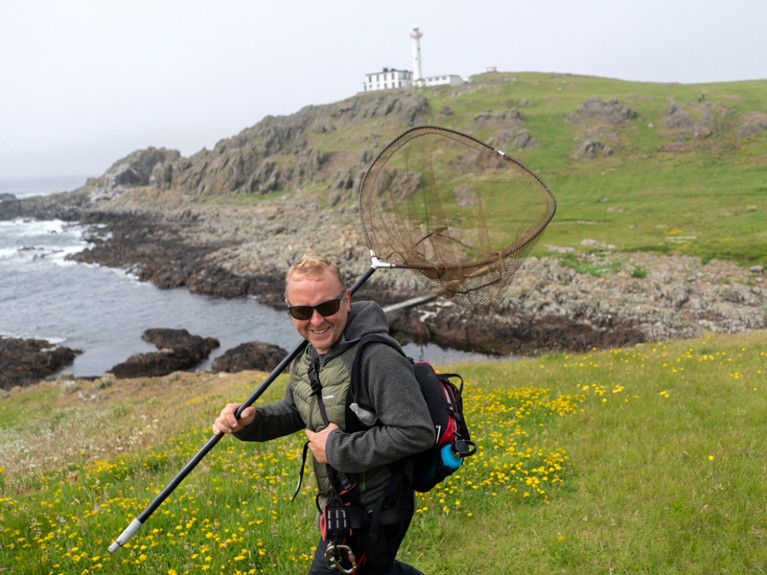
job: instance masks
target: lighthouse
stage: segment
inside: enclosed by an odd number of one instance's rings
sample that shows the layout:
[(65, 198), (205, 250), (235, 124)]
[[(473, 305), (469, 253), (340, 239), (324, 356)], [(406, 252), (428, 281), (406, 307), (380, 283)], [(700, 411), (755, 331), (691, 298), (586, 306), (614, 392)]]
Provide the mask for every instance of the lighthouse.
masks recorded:
[(414, 87), (423, 88), (448, 85), (452, 86), (466, 83), (459, 75), (447, 74), (425, 78), (422, 73), (420, 45), (420, 40), (423, 35), (418, 27), (414, 27), (411, 32), (413, 59), (413, 70), (400, 70), (386, 67), (380, 72), (366, 73), (363, 85), (364, 92), (372, 91), (398, 89)]
[(410, 35), (412, 39), (413, 61), (413, 85), (421, 85), (423, 81), (421, 65), (420, 39), (423, 35), (416, 26), (412, 31)]

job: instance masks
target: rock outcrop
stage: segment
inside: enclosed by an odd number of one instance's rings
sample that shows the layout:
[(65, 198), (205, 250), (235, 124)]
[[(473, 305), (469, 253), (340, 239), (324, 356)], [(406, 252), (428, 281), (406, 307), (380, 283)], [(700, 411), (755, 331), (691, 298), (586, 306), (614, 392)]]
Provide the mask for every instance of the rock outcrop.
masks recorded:
[(56, 373), (72, 363), (76, 357), (82, 351), (56, 346), (45, 340), (0, 337), (0, 389), (9, 389), (15, 386), (22, 386), (37, 382)]
[[(429, 98), (419, 91), (392, 91), (362, 94), (334, 104), (307, 107), (287, 117), (270, 117), (186, 159), (175, 151), (151, 148), (135, 152), (117, 162), (103, 175), (70, 194), (21, 201), (5, 197), (0, 203), (0, 217), (34, 216), (95, 224), (90, 247), (76, 256), (75, 260), (123, 268), (162, 288), (184, 287), (192, 292), (223, 297), (250, 295), (267, 305), (282, 306), (283, 276), (289, 264), (306, 251), (331, 257), (340, 263), (349, 284), (369, 267), (370, 259), (355, 193), (367, 168), (393, 136), (437, 116), (467, 127), (498, 146), (518, 148), (547, 145), (533, 129), (534, 104), (520, 97), (493, 101), (491, 95), (501, 83), (493, 84), (481, 102), (493, 102), (494, 108), (466, 111), (462, 98), (484, 88), (476, 84), (453, 89), (454, 102), (440, 97), (438, 110), (431, 110)], [(523, 354), (629, 345), (642, 341), (694, 337), (708, 330), (728, 332), (767, 328), (765, 275), (763, 269), (745, 269), (733, 264), (681, 256), (616, 253), (610, 246), (584, 244), (590, 253), (565, 253), (564, 248), (537, 246), (538, 257), (525, 261), (510, 286), (490, 307), (468, 311), (443, 300), (392, 316), (391, 327), (402, 338), (500, 354)], [(767, 125), (763, 112), (731, 112), (725, 105), (700, 97), (697, 102), (662, 99), (655, 112), (659, 139), (659, 150), (716, 150), (724, 132), (732, 138), (759, 138)], [(566, 149), (567, 160), (612, 162), (626, 152), (637, 153), (637, 145), (626, 146), (639, 124), (648, 107), (641, 96), (624, 95), (626, 102), (613, 98), (588, 98), (561, 115), (576, 143)], [(388, 305), (422, 294), (423, 288), (407, 269), (377, 272), (356, 295)], [(599, 275), (575, 270), (582, 263), (584, 268), (604, 265), (611, 272)], [(497, 82), (514, 82), (504, 75)]]
[(215, 372), (227, 372), (231, 373), (248, 370), (272, 371), (289, 353), (279, 346), (260, 342), (247, 342), (229, 350), (212, 361), (211, 369)]
[(132, 355), (125, 361), (113, 367), (110, 372), (119, 378), (153, 377), (166, 375), (174, 372), (193, 368), (209, 356), (210, 352), (221, 344), (215, 339), (191, 335), (186, 329), (170, 329), (159, 328), (146, 330), (141, 338), (156, 346), (159, 351)]

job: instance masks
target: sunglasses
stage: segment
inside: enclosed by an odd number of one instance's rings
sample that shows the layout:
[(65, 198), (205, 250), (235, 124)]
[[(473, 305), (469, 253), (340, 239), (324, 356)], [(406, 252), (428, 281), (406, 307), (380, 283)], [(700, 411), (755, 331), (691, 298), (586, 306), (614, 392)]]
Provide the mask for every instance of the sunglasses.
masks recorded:
[(304, 305), (293, 306), (288, 303), (288, 311), (293, 318), (299, 320), (307, 320), (311, 319), (315, 310), (323, 317), (331, 316), (338, 312), (340, 308), (341, 302), (346, 293), (346, 289), (344, 289), (337, 298), (325, 301), (314, 306)]

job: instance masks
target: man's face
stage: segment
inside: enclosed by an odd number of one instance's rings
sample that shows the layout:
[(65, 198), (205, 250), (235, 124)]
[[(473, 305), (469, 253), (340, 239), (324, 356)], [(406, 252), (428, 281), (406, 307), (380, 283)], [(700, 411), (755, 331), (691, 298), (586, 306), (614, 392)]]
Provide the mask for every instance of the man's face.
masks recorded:
[[(299, 320), (291, 317), (297, 332), (314, 346), (319, 354), (325, 354), (342, 336), (350, 310), (350, 296), (348, 290), (344, 293), (338, 312), (330, 316), (324, 317), (316, 309), (309, 320)], [(286, 288), (287, 300), (291, 306), (307, 305), (314, 306), (329, 300), (336, 299), (344, 288), (331, 273), (325, 273), (320, 279), (306, 278), (288, 280)]]

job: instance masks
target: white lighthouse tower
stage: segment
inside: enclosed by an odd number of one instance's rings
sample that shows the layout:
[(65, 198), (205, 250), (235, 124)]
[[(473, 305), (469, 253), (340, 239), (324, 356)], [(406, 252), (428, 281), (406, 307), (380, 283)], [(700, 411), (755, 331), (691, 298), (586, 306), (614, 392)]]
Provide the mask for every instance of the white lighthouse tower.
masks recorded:
[(420, 39), (423, 35), (416, 26), (412, 31), (410, 35), (412, 39), (413, 61), (413, 84), (417, 86), (423, 83), (421, 64)]
[(422, 73), (420, 44), (420, 40), (423, 35), (416, 26), (409, 34), (412, 40), (413, 62), (413, 71), (407, 70), (399, 70), (391, 68), (385, 68), (380, 72), (369, 73), (365, 75), (363, 86), (365, 92), (372, 91), (398, 89), (414, 87), (429, 87), (449, 85), (460, 85), (466, 82), (459, 75), (451, 74), (445, 74), (437, 76), (424, 77)]

